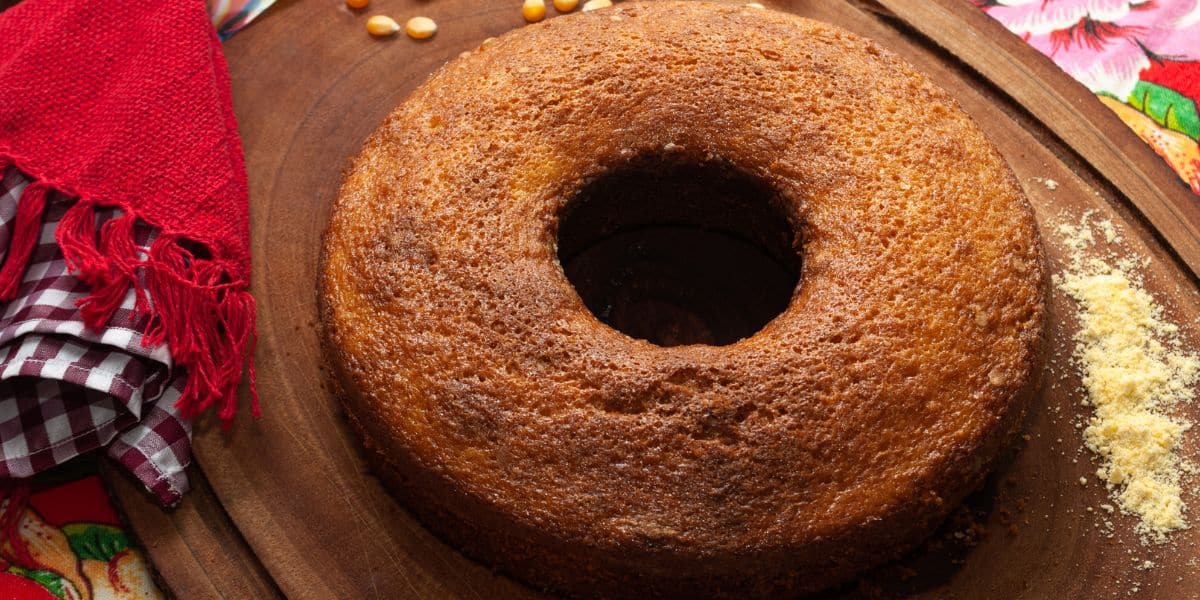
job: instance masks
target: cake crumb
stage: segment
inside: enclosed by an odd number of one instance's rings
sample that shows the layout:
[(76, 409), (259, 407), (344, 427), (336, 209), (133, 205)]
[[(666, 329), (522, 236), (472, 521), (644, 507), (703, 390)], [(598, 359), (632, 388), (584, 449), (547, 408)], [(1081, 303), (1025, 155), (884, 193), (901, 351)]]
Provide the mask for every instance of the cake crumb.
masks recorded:
[(1058, 188), (1058, 182), (1050, 178), (1034, 177), (1034, 181), (1042, 184), (1047, 190), (1053, 191)]
[[(1168, 412), (1173, 405), (1192, 401), (1200, 369), (1200, 357), (1182, 348), (1178, 326), (1167, 321), (1161, 308), (1147, 292), (1133, 266), (1144, 262), (1124, 260), (1114, 264), (1090, 251), (1097, 241), (1093, 228), (1110, 244), (1121, 241), (1114, 225), (1107, 220), (1093, 225), (1087, 212), (1077, 224), (1061, 224), (1057, 229), (1071, 251), (1069, 268), (1054, 277), (1057, 287), (1077, 302), (1080, 329), (1076, 335), (1075, 360), (1081, 371), (1083, 387), (1093, 412), (1083, 431), (1084, 443), (1101, 461), (1095, 475), (1105, 484), (1120, 511), (1139, 517), (1137, 531), (1145, 542), (1163, 543), (1171, 532), (1187, 528), (1182, 485), (1185, 463), (1178, 454), (1191, 423)], [(1101, 505), (1110, 514), (1112, 505)]]
[[(1113, 222), (1110, 220), (1105, 219), (1097, 222), (1096, 225), (1104, 235), (1105, 241), (1111, 244), (1122, 241), (1119, 235)], [(1135, 259), (1131, 255), (1128, 259)]]

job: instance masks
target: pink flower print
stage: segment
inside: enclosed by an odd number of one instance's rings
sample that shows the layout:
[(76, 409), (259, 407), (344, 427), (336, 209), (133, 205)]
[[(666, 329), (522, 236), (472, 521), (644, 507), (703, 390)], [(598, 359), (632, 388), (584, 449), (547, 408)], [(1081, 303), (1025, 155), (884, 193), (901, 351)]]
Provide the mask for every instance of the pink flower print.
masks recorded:
[(1051, 59), (1074, 78), (1096, 93), (1110, 94), (1122, 100), (1128, 98), (1138, 81), (1140, 72), (1150, 66), (1152, 59), (1193, 60), (1200, 58), (1200, 0), (977, 0), (989, 14)]

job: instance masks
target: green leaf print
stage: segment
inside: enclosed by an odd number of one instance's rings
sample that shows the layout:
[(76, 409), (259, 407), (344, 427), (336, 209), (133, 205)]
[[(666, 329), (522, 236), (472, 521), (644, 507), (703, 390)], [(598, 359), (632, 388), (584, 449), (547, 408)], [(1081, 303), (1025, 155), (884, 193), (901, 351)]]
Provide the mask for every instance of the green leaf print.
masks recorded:
[(1130, 105), (1150, 117), (1161, 126), (1181, 133), (1193, 139), (1200, 139), (1200, 116), (1197, 112), (1196, 102), (1192, 99), (1164, 86), (1144, 81), (1138, 81), (1128, 100)]
[(65, 580), (57, 573), (45, 570), (29, 570), (12, 564), (7, 570), (7, 572), (32, 580), (43, 587), (58, 598), (65, 599), (66, 595), (64, 588)]
[(118, 528), (106, 525), (86, 523), (74, 523), (63, 526), (62, 528), (74, 553), (82, 560), (98, 560), (106, 562), (110, 561), (113, 556), (130, 547), (130, 542), (126, 533)]

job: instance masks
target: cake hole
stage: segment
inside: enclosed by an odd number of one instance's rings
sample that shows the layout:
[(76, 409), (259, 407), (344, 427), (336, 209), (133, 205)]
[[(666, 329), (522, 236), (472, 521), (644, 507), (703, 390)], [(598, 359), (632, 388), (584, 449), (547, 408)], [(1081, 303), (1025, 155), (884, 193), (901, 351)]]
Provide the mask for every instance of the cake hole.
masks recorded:
[(778, 194), (762, 181), (721, 163), (680, 164), (662, 159), (637, 161), (592, 181), (567, 203), (558, 220), (558, 257), (566, 275), (586, 305), (599, 320), (629, 336), (664, 346), (699, 344), (722, 346), (752, 336), (786, 309), (797, 286), (800, 273), (799, 238)]

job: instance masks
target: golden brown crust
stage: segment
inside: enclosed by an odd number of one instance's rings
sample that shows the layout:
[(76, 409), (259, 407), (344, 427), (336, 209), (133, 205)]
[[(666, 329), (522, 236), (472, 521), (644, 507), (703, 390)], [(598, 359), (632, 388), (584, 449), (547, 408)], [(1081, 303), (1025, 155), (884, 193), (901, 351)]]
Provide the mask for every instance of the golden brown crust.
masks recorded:
[[(321, 320), (327, 355), (353, 422), (384, 461), (396, 491), (429, 525), (471, 553), (533, 583), (582, 595), (760, 596), (823, 589), (900, 552), (923, 537), (980, 481), (1031, 397), (1044, 319), (1042, 253), (1031, 209), (999, 154), (950, 97), (896, 57), (838, 28), (776, 12), (705, 3), (663, 1), (556, 18), (495, 40), (444, 67), (393, 113), (364, 147), (338, 197), (324, 247)], [(665, 152), (683, 162), (723, 161), (766, 182), (782, 196), (803, 238), (802, 280), (787, 310), (754, 336), (731, 345), (659, 347), (605, 327), (584, 307), (555, 258), (558, 211), (586, 181), (641, 157)]]

